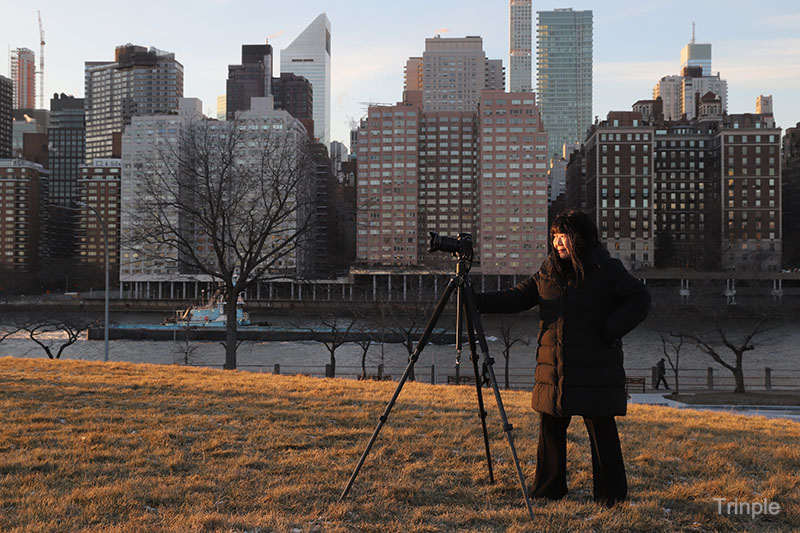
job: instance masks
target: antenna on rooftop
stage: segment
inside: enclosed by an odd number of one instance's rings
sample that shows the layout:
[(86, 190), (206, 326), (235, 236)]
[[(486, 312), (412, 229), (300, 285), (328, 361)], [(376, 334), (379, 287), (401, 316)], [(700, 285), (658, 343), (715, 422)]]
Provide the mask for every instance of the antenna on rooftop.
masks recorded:
[(695, 44), (695, 22), (692, 22), (692, 38), (691, 43), (694, 44)]

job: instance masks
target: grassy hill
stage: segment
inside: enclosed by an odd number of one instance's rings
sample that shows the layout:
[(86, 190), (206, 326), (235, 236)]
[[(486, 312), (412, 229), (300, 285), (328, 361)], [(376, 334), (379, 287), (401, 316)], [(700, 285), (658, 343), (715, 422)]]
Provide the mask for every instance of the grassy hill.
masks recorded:
[[(219, 371), (172, 366), (1, 358), (0, 367), (0, 530), (5, 531), (484, 531), (791, 531), (800, 528), (800, 424), (789, 421), (633, 405), (619, 424), (628, 473), (630, 502), (608, 510), (591, 503), (591, 458), (585, 429), (580, 419), (573, 420), (569, 436), (570, 495), (561, 502), (534, 502), (535, 522), (529, 522), (492, 395), (485, 394), (497, 483), (489, 485), (474, 388), (408, 383), (345, 502), (337, 501), (396, 384)], [(528, 483), (533, 479), (538, 418), (530, 409), (528, 392), (502, 393)], [(764, 502), (780, 504), (779, 514), (757, 516), (728, 513), (727, 502)], [(720, 515), (717, 498), (725, 498)]]

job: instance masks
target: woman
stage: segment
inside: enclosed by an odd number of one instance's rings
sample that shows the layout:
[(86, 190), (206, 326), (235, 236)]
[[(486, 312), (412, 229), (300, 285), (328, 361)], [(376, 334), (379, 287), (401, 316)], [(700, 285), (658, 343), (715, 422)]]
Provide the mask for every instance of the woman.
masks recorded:
[(582, 415), (590, 438), (593, 468), (594, 501), (608, 506), (626, 500), (627, 483), (618, 433), (614, 417), (626, 415), (627, 400), (621, 338), (645, 318), (649, 310), (650, 296), (643, 283), (629, 274), (619, 260), (612, 259), (599, 241), (597, 227), (587, 215), (577, 210), (559, 214), (550, 228), (552, 250), (537, 273), (508, 290), (477, 295), (479, 311), (483, 313), (513, 313), (539, 306), (540, 322), (532, 406), (540, 415), (540, 430), (537, 455), (537, 467), (531, 492), (536, 498), (560, 499), (568, 492), (566, 480), (566, 433), (572, 415)]

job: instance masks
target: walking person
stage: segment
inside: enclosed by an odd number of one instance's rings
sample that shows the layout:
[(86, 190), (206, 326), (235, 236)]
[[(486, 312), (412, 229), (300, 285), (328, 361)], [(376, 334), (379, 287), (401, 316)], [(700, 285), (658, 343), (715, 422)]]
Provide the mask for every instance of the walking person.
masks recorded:
[(627, 481), (615, 416), (625, 416), (627, 405), (621, 338), (643, 320), (649, 311), (650, 297), (643, 283), (629, 274), (619, 260), (612, 259), (599, 240), (597, 227), (587, 215), (579, 211), (569, 211), (558, 215), (550, 229), (552, 249), (538, 272), (509, 290), (477, 294), (480, 313), (516, 313), (538, 305), (540, 318), (532, 408), (541, 414), (536, 469), (531, 493), (535, 498), (562, 499), (567, 493), (566, 446), (567, 429), (573, 415), (582, 415), (589, 435), (592, 456), (594, 500), (609, 507), (627, 498)]
[(665, 389), (669, 390), (670, 389), (667, 383), (665, 378), (666, 370), (665, 363), (665, 359), (661, 358), (659, 362), (658, 362), (656, 366), (657, 380), (655, 387), (656, 390), (658, 390), (661, 383), (663, 382)]

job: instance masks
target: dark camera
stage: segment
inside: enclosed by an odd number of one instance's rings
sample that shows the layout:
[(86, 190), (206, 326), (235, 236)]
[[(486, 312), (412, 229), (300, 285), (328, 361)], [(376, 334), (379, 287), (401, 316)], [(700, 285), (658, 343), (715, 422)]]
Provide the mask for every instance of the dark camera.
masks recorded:
[(441, 236), (435, 232), (430, 232), (430, 239), (429, 252), (441, 251), (465, 257), (471, 257), (473, 253), (472, 238), (471, 234), (467, 233), (460, 233), (457, 237)]

